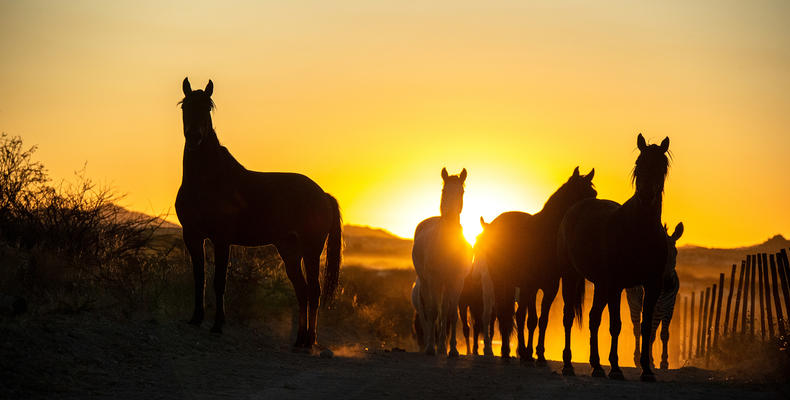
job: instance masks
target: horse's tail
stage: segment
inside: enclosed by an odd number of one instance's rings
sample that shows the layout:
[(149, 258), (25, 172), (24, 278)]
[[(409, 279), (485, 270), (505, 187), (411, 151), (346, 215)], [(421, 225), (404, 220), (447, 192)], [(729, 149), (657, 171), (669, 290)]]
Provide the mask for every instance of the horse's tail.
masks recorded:
[(563, 299), (566, 304), (573, 309), (573, 318), (581, 325), (583, 321), (583, 312), (582, 314), (583, 303), (585, 296), (585, 279), (578, 272), (571, 270), (564, 272), (562, 279), (562, 283)]
[(327, 249), (326, 254), (326, 265), (321, 303), (329, 304), (333, 298), (338, 284), (339, 276), (339, 271), (342, 259), (342, 249), (343, 245), (342, 238), (342, 218), (337, 200), (329, 194), (325, 193), (327, 201), (331, 209), (332, 217), (331, 224), (326, 245)]

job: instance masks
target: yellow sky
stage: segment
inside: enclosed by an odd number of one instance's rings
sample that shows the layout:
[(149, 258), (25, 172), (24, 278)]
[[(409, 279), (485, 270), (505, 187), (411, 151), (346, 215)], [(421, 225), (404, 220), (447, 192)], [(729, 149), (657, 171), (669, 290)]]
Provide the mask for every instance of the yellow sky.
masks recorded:
[(628, 176), (637, 155), (635, 140), (638, 131), (655, 142), (669, 135), (674, 159), (666, 187), (664, 217), (671, 225), (683, 220), (687, 230), (682, 242), (714, 246), (732, 246), (759, 242), (776, 233), (789, 234), (790, 118), (790, 5), (781, 1), (675, 1), (658, 3), (555, 1), (536, 6), (522, 2), (296, 1), (250, 2), (69, 1), (0, 1), (0, 130), (39, 145), (38, 155), (55, 178), (65, 178), (88, 161), (87, 174), (127, 193), (126, 206), (155, 214), (171, 209), (180, 180), (183, 140), (180, 116), (181, 80), (188, 75), (196, 88), (214, 79), (215, 123), (221, 142), (250, 170), (305, 172), (339, 200), (347, 222), (383, 227), (408, 238), (419, 220), (438, 213), (442, 166), (454, 173), (468, 168), (465, 221), (472, 234), (480, 214), (489, 219), (506, 210), (536, 211), (578, 164), (584, 173), (594, 166), (599, 197), (622, 202), (633, 193)]

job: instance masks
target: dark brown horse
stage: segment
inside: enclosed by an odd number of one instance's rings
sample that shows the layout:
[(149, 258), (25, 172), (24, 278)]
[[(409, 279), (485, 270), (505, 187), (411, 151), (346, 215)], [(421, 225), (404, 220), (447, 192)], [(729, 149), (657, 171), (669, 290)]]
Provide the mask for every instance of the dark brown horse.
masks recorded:
[[(538, 344), (536, 350), (539, 362), (545, 364), (544, 352), (545, 332), (548, 321), (549, 310), (558, 290), (561, 274), (557, 261), (556, 244), (557, 231), (564, 214), (571, 206), (584, 199), (593, 198), (597, 195), (592, 183), (594, 170), (582, 177), (577, 166), (570, 178), (548, 199), (542, 210), (534, 215), (521, 212), (507, 212), (500, 215), (490, 223), (485, 232), (487, 241), (486, 260), (493, 284), (496, 312), (502, 339), (501, 356), (506, 359), (510, 357), (509, 339), (512, 330), (515, 292), (516, 287), (520, 288), (518, 312), (516, 316), (519, 334), (518, 354), (522, 361), (531, 363), (533, 331), (538, 323), (535, 307), (537, 290), (543, 291)], [(528, 310), (529, 342), (524, 344), (524, 321)]]
[[(598, 354), (597, 335), (604, 307), (608, 306), (610, 317), (610, 332), (612, 339), (609, 360), (611, 365), (610, 378), (624, 379), (618, 364), (617, 343), (621, 327), (620, 306), (622, 289), (643, 285), (645, 292), (641, 331), (642, 337), (650, 337), (654, 310), (664, 280), (671, 271), (667, 266), (667, 236), (661, 222), (662, 199), (665, 179), (668, 171), (669, 138), (665, 138), (660, 145), (647, 145), (641, 133), (636, 141), (640, 152), (633, 173), (636, 189), (634, 195), (622, 205), (609, 200), (589, 199), (578, 203), (567, 212), (561, 224), (558, 236), (558, 254), (564, 270), (563, 285), (565, 342), (563, 375), (573, 375), (570, 345), (570, 332), (574, 316), (580, 318), (584, 289), (584, 277), (595, 284), (593, 304), (590, 313), (590, 361), (594, 376), (605, 376)], [(650, 340), (643, 340), (641, 355), (642, 380), (655, 381), (650, 362)]]
[[(296, 348), (310, 348), (316, 342), (316, 327), (319, 299), (330, 300), (337, 285), (341, 256), (341, 217), (337, 201), (306, 176), (293, 173), (264, 173), (246, 170), (219, 142), (211, 121), (213, 83), (209, 81), (205, 89), (193, 91), (186, 77), (183, 82), (184, 97), (182, 105), (185, 140), (182, 183), (176, 199), (176, 211), (183, 228), (184, 241), (192, 259), (195, 285), (195, 305), (190, 324), (200, 325), (204, 317), (204, 239), (210, 239), (215, 248), (215, 276), (216, 314), (212, 332), (221, 333), (225, 319), (224, 298), (229, 250), (231, 245), (254, 246), (274, 244), (284, 262), (287, 274), (294, 287), (299, 307), (299, 327), (295, 344)], [(326, 242), (327, 250), (323, 289), (319, 283), (319, 261)], [(304, 275), (301, 269), (304, 260)]]

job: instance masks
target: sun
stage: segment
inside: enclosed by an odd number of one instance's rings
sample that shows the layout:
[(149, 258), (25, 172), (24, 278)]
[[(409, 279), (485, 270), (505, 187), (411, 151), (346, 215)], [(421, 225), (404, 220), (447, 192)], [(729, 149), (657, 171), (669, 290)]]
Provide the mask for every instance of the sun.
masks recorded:
[(492, 184), (486, 185), (477, 184), (474, 191), (467, 188), (465, 193), (463, 210), (461, 216), (461, 222), (465, 239), (474, 246), (477, 236), (483, 231), (480, 222), (480, 217), (484, 218), (486, 222), (490, 222), (503, 212), (515, 210), (522, 210), (531, 205), (530, 199), (526, 198), (525, 193), (514, 193), (507, 190), (508, 188)]

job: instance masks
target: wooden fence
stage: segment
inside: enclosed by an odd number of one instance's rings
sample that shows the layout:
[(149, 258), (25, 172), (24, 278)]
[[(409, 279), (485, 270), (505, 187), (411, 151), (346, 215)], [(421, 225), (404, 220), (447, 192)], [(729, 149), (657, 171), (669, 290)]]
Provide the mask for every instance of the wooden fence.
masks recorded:
[[(680, 357), (687, 360), (698, 359), (709, 360), (711, 352), (718, 348), (720, 338), (738, 335), (755, 340), (772, 341), (778, 337), (786, 337), (786, 318), (790, 318), (790, 266), (787, 248), (772, 254), (763, 253), (748, 255), (741, 263), (736, 286), (737, 264), (732, 264), (726, 297), (724, 296), (725, 280), (725, 273), (720, 273), (718, 281), (703, 289), (698, 292), (681, 293), (682, 301), (675, 302), (678, 306), (682, 303), (682, 312), (680, 342)], [(698, 310), (694, 309), (698, 299)], [(755, 320), (759, 313), (759, 321)]]

